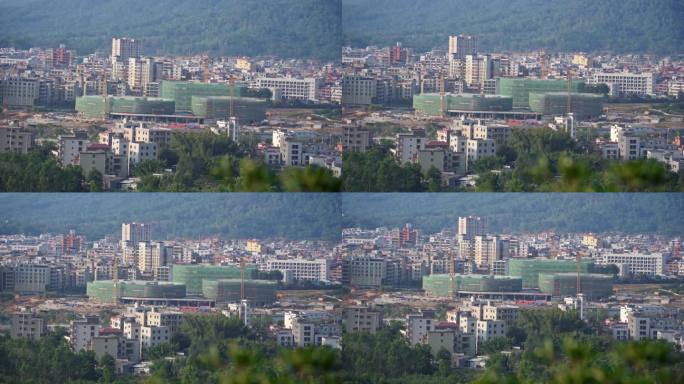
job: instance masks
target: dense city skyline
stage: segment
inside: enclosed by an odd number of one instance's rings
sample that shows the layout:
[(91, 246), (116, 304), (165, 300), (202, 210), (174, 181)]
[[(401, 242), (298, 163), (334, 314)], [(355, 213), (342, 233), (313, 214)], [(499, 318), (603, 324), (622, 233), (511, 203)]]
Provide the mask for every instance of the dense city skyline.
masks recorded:
[(168, 384), (531, 384), (683, 384), (684, 370), (684, 51), (682, 0), (0, 0), (0, 383)]

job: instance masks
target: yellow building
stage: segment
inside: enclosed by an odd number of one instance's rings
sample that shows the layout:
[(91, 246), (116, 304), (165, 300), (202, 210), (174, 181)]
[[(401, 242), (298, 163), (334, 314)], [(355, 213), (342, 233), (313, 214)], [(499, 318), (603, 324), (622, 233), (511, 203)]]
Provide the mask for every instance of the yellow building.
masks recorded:
[(249, 71), (247, 72), (252, 71), (252, 63), (249, 59), (245, 58), (238, 58), (236, 61), (235, 68), (240, 70)]
[(594, 248), (597, 248), (599, 244), (599, 240), (594, 234), (583, 235), (582, 243), (585, 247), (586, 246)]
[(262, 251), (262, 246), (260, 242), (256, 240), (248, 240), (246, 246), (246, 250), (249, 252), (257, 253), (261, 253)]
[(585, 55), (579, 54), (577, 54), (573, 56), (573, 61), (571, 62), (575, 65), (582, 66), (586, 67), (589, 66), (589, 58)]

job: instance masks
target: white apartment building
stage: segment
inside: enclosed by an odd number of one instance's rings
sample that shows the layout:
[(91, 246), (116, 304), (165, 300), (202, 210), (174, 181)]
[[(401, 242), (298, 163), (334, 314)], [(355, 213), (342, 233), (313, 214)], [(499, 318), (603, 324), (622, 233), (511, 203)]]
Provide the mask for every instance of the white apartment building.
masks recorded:
[(153, 327), (168, 327), (171, 333), (179, 331), (182, 323), (184, 314), (182, 312), (174, 311), (162, 311), (154, 310), (147, 313), (147, 325)]
[(72, 321), (71, 326), (71, 331), (69, 337), (69, 341), (73, 350), (75, 351), (86, 350), (90, 349), (92, 338), (99, 336), (100, 324), (98, 316), (87, 316), (82, 319)]
[(456, 58), (465, 58), (466, 55), (474, 55), (478, 53), (479, 49), (479, 39), (477, 36), (459, 35), (457, 36), (449, 36), (449, 50), (448, 48), (449, 59)]
[(152, 273), (160, 267), (167, 265), (167, 252), (163, 242), (140, 242), (138, 245), (138, 253), (137, 258), (139, 271), (143, 273)]
[(121, 242), (123, 246), (126, 242), (137, 245), (140, 242), (146, 242), (151, 241), (151, 225), (146, 223), (139, 223), (134, 222), (130, 223), (122, 223), (122, 231)]
[(140, 334), (141, 348), (144, 349), (148, 348), (153, 347), (160, 344), (168, 343), (170, 342), (171, 334), (170, 328), (166, 326), (140, 326)]
[(465, 129), (463, 132), (466, 137), (470, 139), (494, 140), (499, 145), (505, 144), (509, 141), (510, 133), (510, 127), (505, 125), (489, 124), (489, 125), (478, 123), (470, 126), (470, 129)]
[(416, 130), (410, 133), (399, 133), (396, 137), (396, 154), (398, 159), (401, 164), (411, 163), (416, 161), (418, 154), (418, 152), (425, 149), (425, 145), (428, 140), (423, 130)]
[(476, 335), (478, 344), (485, 342), (491, 338), (496, 337), (504, 337), (506, 333), (506, 322), (503, 320), (476, 320)]
[(492, 139), (483, 140), (481, 139), (467, 139), (467, 155), (468, 163), (471, 164), (476, 161), (485, 157), (495, 156), (497, 148), (496, 141)]
[(71, 165), (77, 165), (79, 162), (79, 156), (81, 152), (85, 152), (90, 142), (85, 132), (80, 132), (71, 136), (60, 136), (58, 142), (57, 157), (59, 162), (62, 166)]
[(129, 160), (129, 166), (133, 166), (145, 160), (157, 160), (157, 144), (155, 143), (133, 142), (129, 144), (128, 156)]
[(137, 57), (141, 56), (141, 46), (140, 41), (132, 38), (122, 37), (124, 38), (112, 38), (112, 59), (119, 61), (127, 62), (129, 58), (133, 57)]
[(458, 217), (458, 233), (459, 237), (468, 240), (473, 239), (477, 236), (484, 236), (486, 233), (486, 218), (479, 217), (475, 216), (470, 216), (466, 217)]
[(307, 78), (301, 79), (290, 77), (259, 77), (254, 80), (254, 88), (260, 88), (277, 89), (283, 99), (309, 101), (316, 101), (317, 99), (318, 80), (314, 78)]
[(145, 143), (156, 143), (159, 149), (168, 146), (170, 143), (172, 134), (172, 130), (168, 128), (156, 127), (143, 127), (136, 129), (136, 137), (134, 141)]
[(513, 325), (516, 321), (518, 317), (519, 311), (519, 307), (511, 305), (503, 305), (499, 304), (497, 305), (487, 304), (479, 307), (481, 316), (481, 320), (499, 320), (503, 321), (508, 325)]
[(406, 316), (406, 329), (405, 333), (409, 343), (413, 346), (425, 343), (427, 339), (428, 332), (434, 331), (435, 325), (438, 321), (435, 317), (433, 311), (424, 311), (419, 314), (410, 314)]
[(477, 266), (484, 269), (493, 270), (492, 267), (495, 261), (506, 259), (509, 255), (509, 242), (496, 236), (491, 237), (487, 236), (475, 236), (474, 241), (474, 260)]
[(468, 54), (465, 59), (465, 74), (464, 78), (467, 85), (473, 87), (484, 87), (484, 81), (492, 77), (492, 73), (490, 69), (490, 56), (486, 55), (472, 55)]
[(281, 160), (283, 164), (288, 167), (291, 166), (301, 166), (305, 165), (304, 156), (304, 144), (300, 141), (291, 138), (287, 138), (280, 142), (280, 150)]
[(284, 141), (289, 137), (290, 137), (289, 132), (285, 129), (274, 129), (272, 133), (272, 145), (275, 147), (280, 147), (282, 146)]
[(610, 87), (610, 96), (620, 96), (635, 95), (640, 96), (651, 95), (655, 95), (655, 74), (651, 73), (646, 73), (638, 74), (626, 72), (613, 73), (603, 72), (593, 74), (593, 78), (590, 79), (592, 84), (606, 84)]
[(664, 273), (665, 258), (662, 253), (644, 254), (634, 253), (626, 253), (622, 254), (614, 253), (606, 253), (604, 254), (600, 254), (597, 258), (597, 264), (604, 265), (614, 264), (619, 266), (622, 265), (627, 265), (632, 273), (650, 275), (650, 276), (663, 275)]
[(293, 340), (294, 345), (301, 347), (306, 346), (321, 345), (324, 337), (335, 337), (340, 336), (342, 332), (338, 316), (327, 312), (306, 312), (304, 313), (290, 313), (289, 321), (286, 321), (285, 326), (290, 328), (292, 332)]
[(266, 271), (291, 271), (292, 275), (295, 280), (310, 281), (319, 281), (324, 282), (328, 281), (329, 265), (329, 261), (325, 259), (308, 260), (302, 259), (287, 259), (283, 260), (277, 259), (268, 259), (266, 262)]
[(633, 313), (628, 316), (627, 326), (629, 339), (637, 341), (653, 339), (651, 329), (651, 318)]

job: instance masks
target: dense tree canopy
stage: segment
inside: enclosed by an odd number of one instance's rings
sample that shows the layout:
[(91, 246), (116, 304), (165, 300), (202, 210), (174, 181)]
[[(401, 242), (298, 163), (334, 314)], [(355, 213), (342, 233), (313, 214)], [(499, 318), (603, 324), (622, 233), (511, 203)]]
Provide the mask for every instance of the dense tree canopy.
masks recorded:
[[(51, 154), (52, 146), (42, 146), (30, 151), (27, 155), (0, 153), (0, 192), (77, 192), (89, 190), (83, 184), (85, 180), (82, 169), (76, 166), (69, 166), (62, 168)], [(95, 178), (95, 182), (92, 186), (97, 187), (97, 175), (90, 175)]]
[[(341, 188), (341, 181), (332, 175), (332, 171), (314, 166), (309, 166), (302, 169), (288, 169), (278, 174), (267, 166), (259, 159), (252, 158), (252, 150), (246, 143), (237, 143), (226, 137), (209, 133), (195, 134), (173, 134), (170, 146), (162, 151), (159, 160), (141, 162), (133, 172), (142, 179), (137, 189), (143, 192), (277, 192), (281, 191), (294, 192), (338, 192)], [(166, 175), (157, 173), (168, 167), (175, 169), (174, 173)]]
[(349, 152), (344, 155), (342, 183), (344, 192), (421, 192), (426, 190), (423, 180), (423, 175), (419, 166), (414, 164), (400, 165), (387, 146), (377, 146), (364, 153), (358, 152)]
[(132, 221), (151, 222), (154, 226), (154, 237), (159, 240), (178, 238), (195, 238), (199, 236), (219, 236), (225, 238), (267, 238), (280, 237), (294, 239), (337, 240), (341, 234), (340, 218), (341, 202), (338, 194), (238, 194), (93, 194), (80, 195), (58, 194), (46, 194), (38, 197), (34, 194), (17, 194), (5, 195), (0, 201), (0, 211), (2, 215), (0, 222), (0, 233), (24, 234), (57, 233), (72, 229), (93, 239), (120, 232), (121, 223)]
[(664, 164), (655, 160), (617, 161), (608, 161), (595, 154), (596, 150), (586, 136), (580, 135), (578, 141), (572, 140), (566, 133), (545, 129), (517, 129), (512, 131), (509, 144), (499, 148), (496, 156), (482, 159), (474, 163), (471, 169), (478, 173), (477, 190), (481, 192), (650, 192), (679, 191), (684, 188), (684, 177), (669, 171)]

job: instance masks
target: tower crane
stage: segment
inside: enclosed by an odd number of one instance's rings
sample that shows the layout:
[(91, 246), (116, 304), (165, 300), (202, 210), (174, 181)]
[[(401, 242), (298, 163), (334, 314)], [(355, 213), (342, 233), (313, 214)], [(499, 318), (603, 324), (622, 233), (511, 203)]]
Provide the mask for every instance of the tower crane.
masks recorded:
[(445, 118), (447, 114), (446, 108), (445, 91), (445, 79), (444, 74), (442, 70), (440, 70), (438, 80), (438, 87), (440, 99), (440, 113), (442, 118)]
[(209, 83), (210, 81), (209, 57), (209, 56), (206, 52), (205, 54), (202, 55), (202, 60), (201, 64), (202, 70), (202, 79), (204, 83)]
[(539, 54), (540, 56), (540, 78), (545, 81), (548, 77), (548, 71), (546, 57), (546, 53), (544, 49), (542, 49)]
[(456, 290), (455, 277), (455, 270), (456, 272), (455, 263), (455, 259), (453, 253), (454, 252), (449, 252), (449, 269), (450, 295), (451, 299), (455, 299), (456, 297), (455, 288)]
[(235, 76), (231, 75), (229, 79), (230, 94), (229, 101), (228, 131), (228, 135), (233, 141), (237, 143), (239, 138), (239, 128), (238, 119), (236, 115), (235, 106), (235, 100), (237, 97), (235, 82)]
[(566, 110), (567, 114), (566, 119), (566, 131), (569, 132), (572, 139), (576, 139), (576, 135), (574, 114), (572, 110), (572, 98), (573, 82), (573, 78), (574, 74), (572, 69), (569, 69), (567, 75), (567, 101)]

